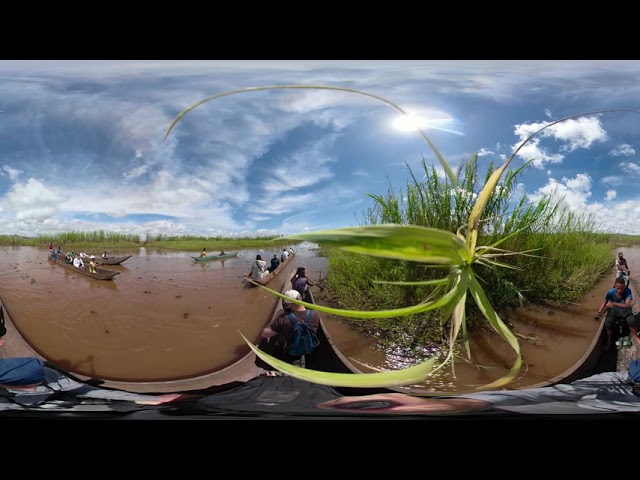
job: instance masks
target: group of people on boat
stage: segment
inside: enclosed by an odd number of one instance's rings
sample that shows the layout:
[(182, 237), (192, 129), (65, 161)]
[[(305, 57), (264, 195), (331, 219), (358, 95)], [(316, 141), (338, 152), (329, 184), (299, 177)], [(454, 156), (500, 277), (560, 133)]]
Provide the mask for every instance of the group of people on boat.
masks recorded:
[[(97, 267), (96, 257), (93, 255), (88, 255), (83, 252), (77, 255), (72, 249), (66, 253), (62, 258), (66, 263), (71, 264), (75, 267), (81, 269), (86, 269), (85, 260), (88, 260), (88, 269), (90, 273), (97, 273), (96, 267)], [(61, 250), (59, 246), (55, 252), (51, 243), (50, 246), (50, 256), (55, 262), (61, 254)], [(102, 258), (108, 258), (107, 251), (102, 254)]]
[[(209, 255), (206, 250), (206, 248), (203, 248), (201, 254), (200, 253), (200, 258), (206, 257)], [(219, 256), (223, 256), (226, 255), (224, 248), (220, 250)]]
[(616, 275), (614, 286), (606, 293), (604, 301), (596, 313), (595, 318), (597, 321), (606, 312), (604, 327), (606, 334), (606, 341), (601, 347), (603, 351), (608, 351), (611, 346), (613, 334), (615, 327), (620, 325), (628, 327), (629, 335), (622, 340), (621, 346), (630, 347), (632, 341), (636, 342), (640, 347), (640, 341), (638, 334), (637, 320), (632, 310), (632, 293), (628, 286), (630, 272), (627, 261), (624, 257), (623, 252), (618, 252), (615, 263)]
[(267, 263), (260, 254), (256, 255), (256, 259), (252, 266), (250, 274), (250, 278), (254, 280), (261, 280), (268, 275), (276, 270), (282, 264), (287, 260), (290, 255), (294, 255), (294, 251), (291, 247), (284, 248), (279, 258), (277, 253), (271, 258), (270, 265), (267, 267)]

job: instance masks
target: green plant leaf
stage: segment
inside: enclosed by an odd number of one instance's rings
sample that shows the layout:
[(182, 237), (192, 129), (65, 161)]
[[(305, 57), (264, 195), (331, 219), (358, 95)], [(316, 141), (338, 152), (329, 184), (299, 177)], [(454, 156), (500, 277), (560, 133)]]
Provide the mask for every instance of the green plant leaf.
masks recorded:
[(254, 345), (241, 333), (243, 338), (257, 356), (278, 370), (295, 378), (313, 383), (337, 387), (373, 388), (396, 387), (420, 383), (424, 382), (433, 370), (433, 366), (436, 362), (436, 357), (431, 358), (419, 364), (402, 370), (377, 373), (334, 373), (318, 371), (295, 366), (275, 358), (267, 354)]
[(292, 235), (285, 237), (289, 239), (305, 240), (336, 247), (353, 252), (375, 256), (427, 263), (458, 265), (471, 261), (473, 257), (463, 241), (453, 233), (437, 229), (411, 225), (384, 224), (370, 226), (354, 227)]
[(522, 359), (518, 341), (515, 336), (501, 320), (491, 305), (481, 286), (474, 277), (469, 280), (469, 289), (477, 305), (494, 329), (514, 350), (517, 356), (513, 365), (506, 375), (491, 383), (479, 388), (481, 390), (496, 388), (501, 387), (509, 383), (515, 379), (522, 365)]
[(257, 286), (280, 298), (286, 298), (288, 302), (302, 305), (306, 308), (335, 315), (353, 318), (390, 318), (421, 313), (427, 311), (437, 309), (442, 307), (453, 301), (456, 301), (465, 292), (455, 288), (446, 293), (442, 296), (434, 301), (424, 302), (413, 306), (390, 310), (368, 311), (338, 309), (315, 304), (308, 303), (301, 300), (294, 300), (285, 296), (281, 293), (271, 289), (265, 286), (254, 282)]

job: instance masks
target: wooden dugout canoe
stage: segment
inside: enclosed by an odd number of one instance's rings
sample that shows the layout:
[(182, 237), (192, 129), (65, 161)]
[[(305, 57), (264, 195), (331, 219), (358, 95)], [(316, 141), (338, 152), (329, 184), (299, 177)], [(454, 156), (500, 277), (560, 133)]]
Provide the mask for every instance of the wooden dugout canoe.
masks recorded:
[(265, 285), (286, 268), (283, 268), (290, 263), (295, 255), (296, 254), (290, 254), (285, 261), (280, 263), (277, 269), (264, 276), (262, 279), (255, 280), (251, 279), (251, 271), (247, 274), (245, 279), (250, 286), (256, 286), (255, 283), (262, 284), (260, 285)]
[[(115, 256), (105, 259), (99, 256), (95, 256), (96, 263), (100, 263), (102, 265), (118, 265), (122, 263), (128, 259), (132, 257), (132, 255), (128, 255), (126, 256)], [(89, 258), (83, 257), (83, 261), (88, 262)]]
[(99, 280), (111, 280), (114, 276), (119, 274), (120, 272), (98, 268), (96, 266), (96, 273), (89, 272), (88, 265), (85, 265), (85, 269), (75, 267), (71, 264), (66, 263), (63, 258), (59, 258), (54, 261), (49, 254), (48, 260), (68, 269), (76, 273), (86, 276)]
[(199, 262), (201, 261), (218, 260), (237, 257), (238, 256), (238, 252), (233, 252), (229, 253), (225, 253), (224, 255), (210, 255), (203, 257), (197, 257), (191, 256), (194, 260)]

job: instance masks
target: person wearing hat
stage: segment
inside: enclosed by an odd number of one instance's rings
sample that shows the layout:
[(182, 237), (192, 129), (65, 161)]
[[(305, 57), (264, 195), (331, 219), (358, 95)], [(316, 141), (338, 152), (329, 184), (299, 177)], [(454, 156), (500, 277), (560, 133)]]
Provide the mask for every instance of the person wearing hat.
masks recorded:
[[(304, 306), (288, 300), (301, 300), (301, 296), (298, 291), (292, 289), (285, 292), (285, 299), (283, 299), (284, 308), (280, 309), (274, 316), (269, 324), (262, 331), (262, 337), (269, 340), (269, 354), (288, 363), (294, 364), (294, 362), (299, 361), (301, 357), (289, 354), (285, 348), (292, 342), (293, 336), (293, 328), (288, 314), (292, 313), (299, 322), (303, 322), (307, 314), (307, 310)], [(310, 309), (311, 315), (309, 322), (315, 333), (320, 325), (320, 316), (318, 311)]]
[(96, 267), (95, 256), (93, 255), (90, 256), (89, 268), (89, 272), (92, 273), (97, 273), (96, 271)]
[(625, 278), (626, 283), (628, 284), (629, 275), (630, 273), (627, 262), (623, 255), (623, 252), (618, 252), (618, 254), (615, 262), (616, 268), (616, 278), (621, 278), (619, 277)]

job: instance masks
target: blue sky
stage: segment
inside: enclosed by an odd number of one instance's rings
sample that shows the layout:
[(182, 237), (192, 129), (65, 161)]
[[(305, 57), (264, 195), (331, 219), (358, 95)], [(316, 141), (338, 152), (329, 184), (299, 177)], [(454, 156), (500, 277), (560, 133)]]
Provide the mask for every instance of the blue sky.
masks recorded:
[[(393, 61), (270, 60), (178, 61), (0, 60), (0, 234), (28, 235), (97, 230), (140, 234), (249, 236), (293, 233), (358, 225), (371, 201), (366, 194), (385, 194), (390, 182), (398, 192), (409, 179), (407, 164), (419, 173), (422, 157), (442, 171), (432, 151), (415, 130), (403, 128), (396, 111), (381, 102), (358, 94), (316, 89), (262, 90), (226, 96), (199, 106), (186, 115), (163, 142), (168, 126), (182, 110), (205, 98), (236, 89), (277, 85), (318, 85), (354, 89), (387, 99), (414, 115), (419, 125), (453, 168), (476, 152), (480, 153), (480, 168), (501, 163), (527, 136), (545, 124), (570, 115), (599, 110), (640, 108), (640, 61), (536, 60), (415, 60)], [(536, 164), (522, 175), (520, 189), (534, 201), (542, 194), (556, 194), (572, 212), (590, 214), (603, 231), (640, 235), (638, 188), (640, 165), (636, 151), (640, 146), (640, 113), (616, 113), (582, 116), (551, 127), (521, 150), (510, 166), (516, 168), (529, 158)]]

